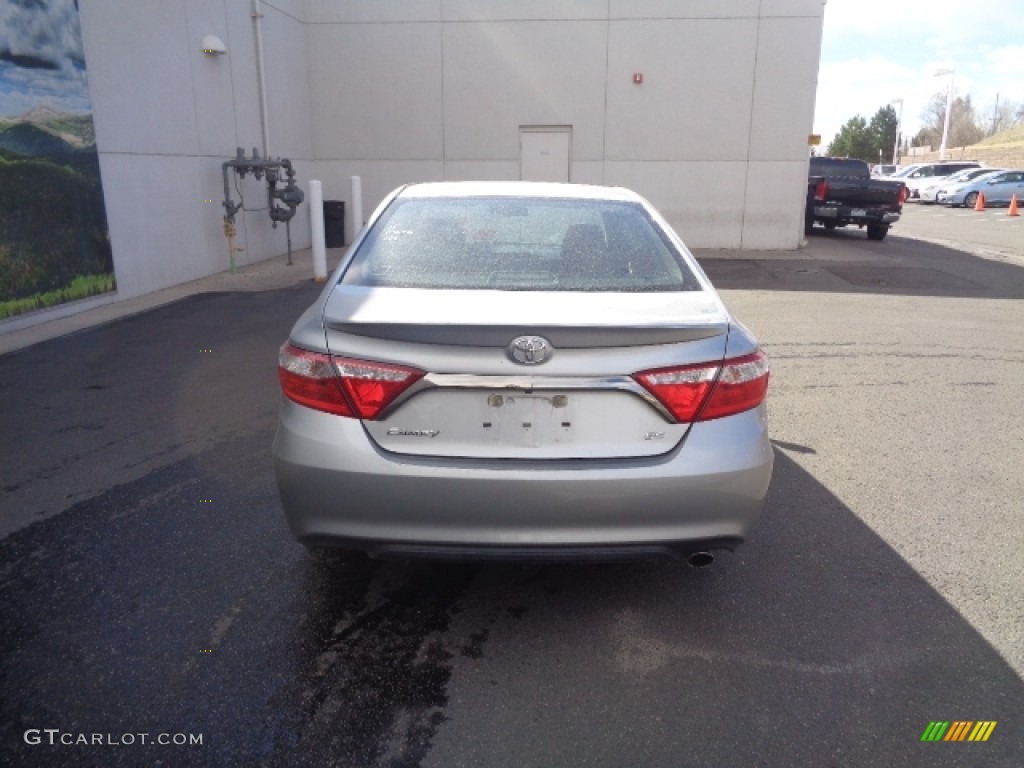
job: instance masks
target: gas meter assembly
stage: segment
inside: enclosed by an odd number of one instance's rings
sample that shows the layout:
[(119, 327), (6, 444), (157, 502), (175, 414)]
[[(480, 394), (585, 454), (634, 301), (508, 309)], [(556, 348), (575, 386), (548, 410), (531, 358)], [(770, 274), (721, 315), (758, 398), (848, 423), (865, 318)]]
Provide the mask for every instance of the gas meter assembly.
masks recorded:
[(295, 182), (295, 173), (290, 160), (285, 158), (265, 159), (260, 157), (257, 149), (253, 147), (251, 159), (246, 157), (243, 148), (238, 147), (235, 158), (222, 163), (222, 172), (224, 187), (224, 230), (229, 242), (231, 272), (235, 271), (235, 255), (234, 237), (236, 233), (234, 221), (237, 211), (244, 210), (240, 192), (237, 204), (232, 200), (229, 179), (229, 169), (233, 170), (237, 179), (244, 179), (250, 172), (256, 180), (267, 179), (267, 209), (275, 229), (280, 222), (285, 223), (287, 236), (288, 264), (292, 265), (292, 251), (290, 229), (290, 222), (304, 198), (303, 192)]

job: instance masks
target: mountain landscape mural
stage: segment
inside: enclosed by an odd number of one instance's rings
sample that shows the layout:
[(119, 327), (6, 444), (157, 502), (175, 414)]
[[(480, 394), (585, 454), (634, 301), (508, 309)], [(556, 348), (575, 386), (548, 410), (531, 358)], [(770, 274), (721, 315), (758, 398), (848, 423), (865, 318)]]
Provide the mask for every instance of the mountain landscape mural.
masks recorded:
[(115, 290), (116, 286), (94, 129), (88, 93), (77, 6), (72, 0), (32, 3), (0, 0), (0, 261), (0, 320)]

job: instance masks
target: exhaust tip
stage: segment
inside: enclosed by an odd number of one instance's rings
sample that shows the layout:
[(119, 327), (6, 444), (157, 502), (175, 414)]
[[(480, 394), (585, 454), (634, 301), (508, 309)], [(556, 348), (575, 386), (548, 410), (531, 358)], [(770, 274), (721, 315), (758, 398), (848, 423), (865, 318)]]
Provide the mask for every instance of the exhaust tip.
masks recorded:
[(687, 562), (691, 567), (698, 568), (704, 568), (710, 566), (714, 561), (714, 556), (711, 552), (702, 551), (691, 554), (687, 558)]

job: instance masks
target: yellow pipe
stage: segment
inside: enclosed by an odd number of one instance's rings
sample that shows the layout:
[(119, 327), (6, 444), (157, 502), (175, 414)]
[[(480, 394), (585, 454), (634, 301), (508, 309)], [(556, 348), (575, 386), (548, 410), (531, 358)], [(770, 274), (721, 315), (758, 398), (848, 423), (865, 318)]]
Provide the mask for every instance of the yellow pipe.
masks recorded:
[(228, 240), (230, 267), (230, 271), (232, 274), (236, 273), (236, 267), (235, 254), (236, 250), (240, 250), (235, 247), (234, 240), (236, 234), (236, 230), (232, 220), (228, 218), (224, 218), (224, 232)]

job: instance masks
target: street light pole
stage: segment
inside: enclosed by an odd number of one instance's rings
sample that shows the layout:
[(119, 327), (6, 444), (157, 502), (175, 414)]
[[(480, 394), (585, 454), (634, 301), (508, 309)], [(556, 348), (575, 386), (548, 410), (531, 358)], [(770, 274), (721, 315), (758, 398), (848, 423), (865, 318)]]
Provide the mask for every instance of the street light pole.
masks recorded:
[(895, 166), (898, 162), (898, 153), (900, 142), (902, 119), (902, 115), (904, 99), (901, 97), (892, 99), (891, 103), (899, 103), (900, 107), (898, 117), (898, 121), (896, 135), (894, 145), (892, 162)]
[(949, 75), (950, 79), (947, 92), (946, 108), (942, 138), (940, 148), (940, 161), (946, 160), (947, 142), (948, 138), (951, 114), (953, 87), (955, 76), (955, 70), (951, 69), (939, 69), (934, 74), (935, 77)]

